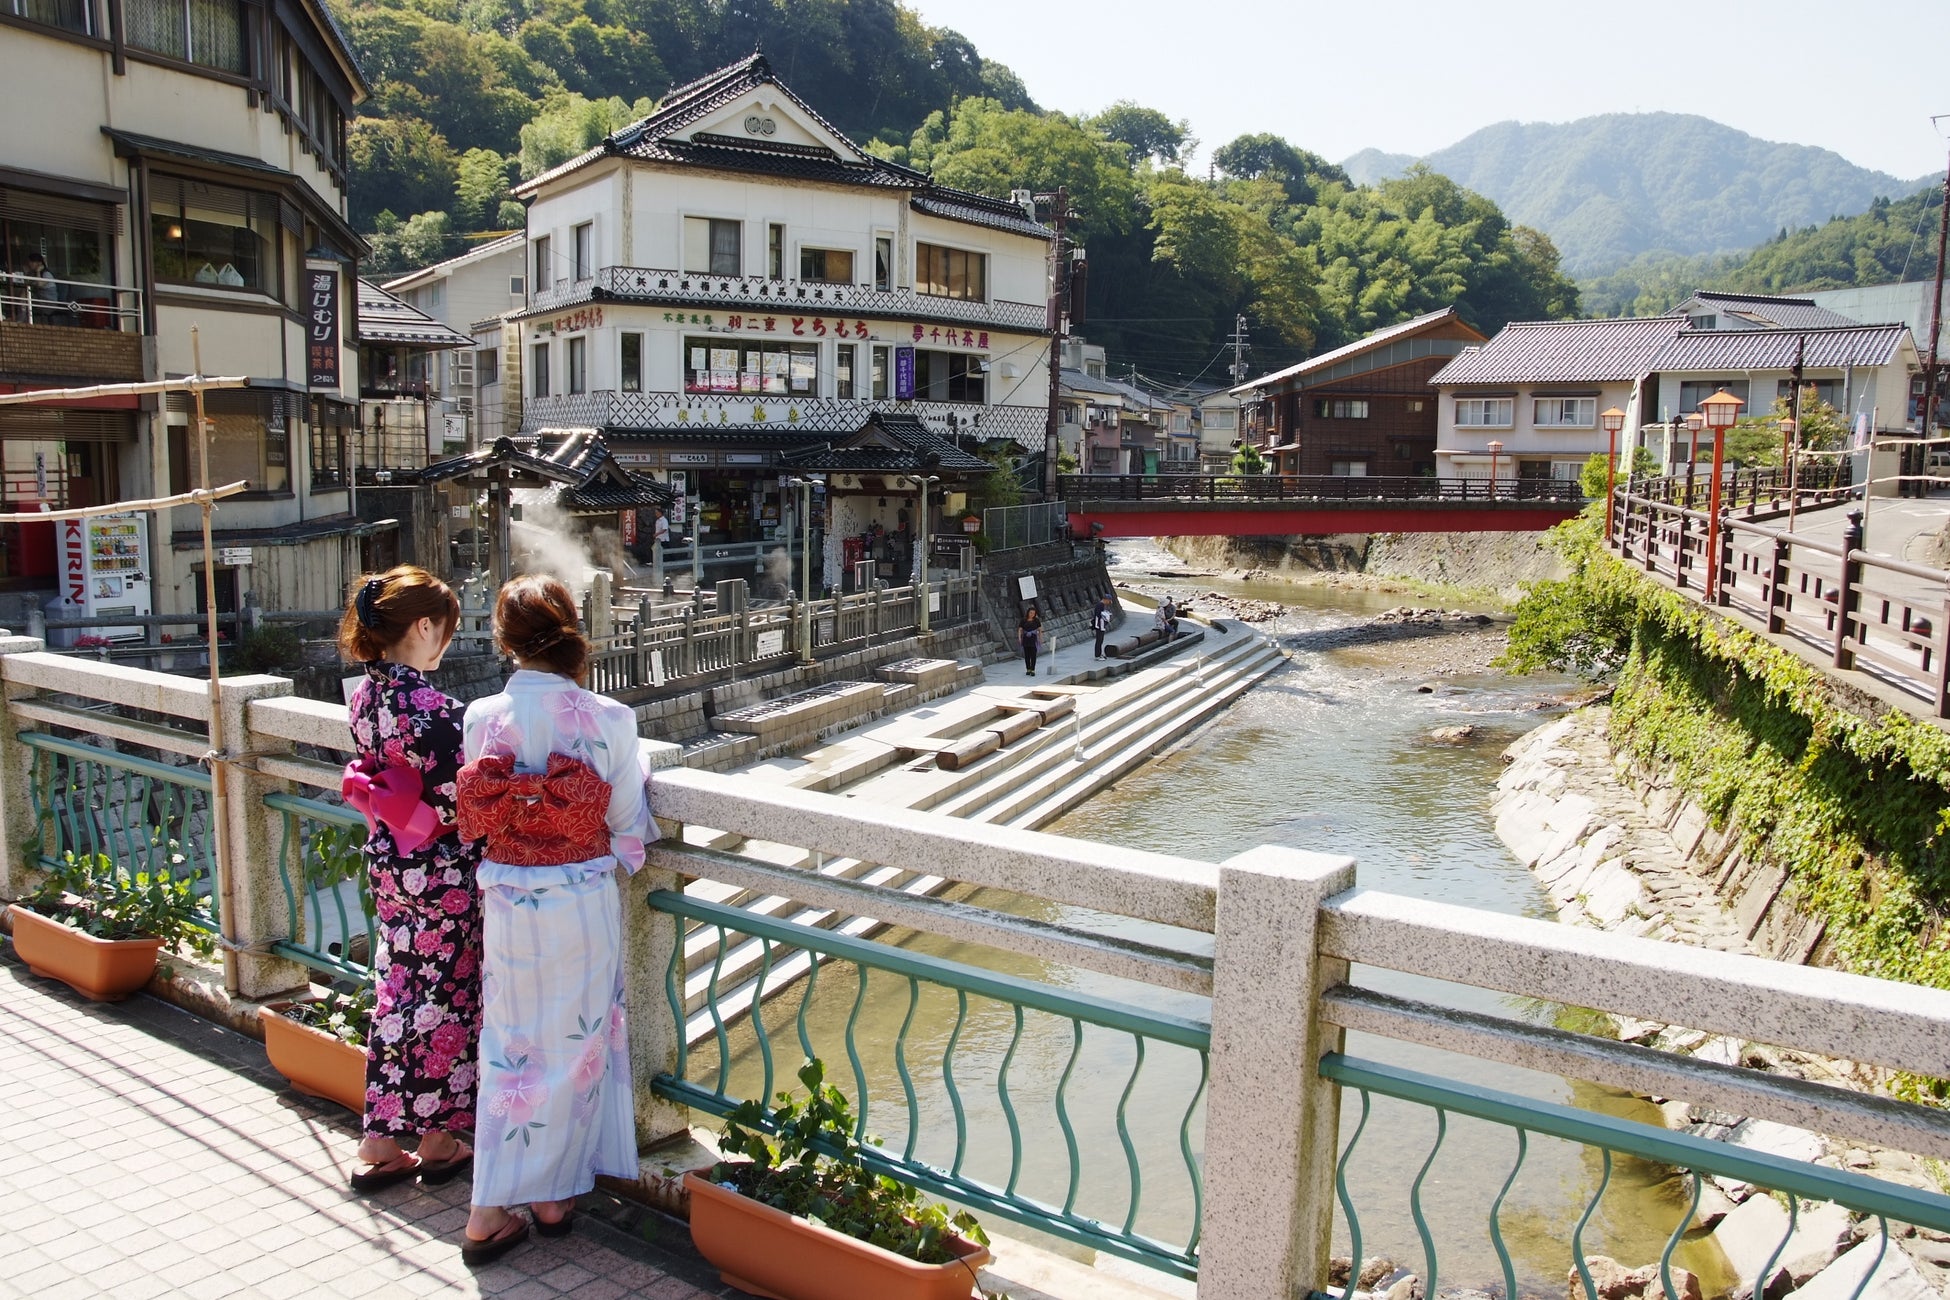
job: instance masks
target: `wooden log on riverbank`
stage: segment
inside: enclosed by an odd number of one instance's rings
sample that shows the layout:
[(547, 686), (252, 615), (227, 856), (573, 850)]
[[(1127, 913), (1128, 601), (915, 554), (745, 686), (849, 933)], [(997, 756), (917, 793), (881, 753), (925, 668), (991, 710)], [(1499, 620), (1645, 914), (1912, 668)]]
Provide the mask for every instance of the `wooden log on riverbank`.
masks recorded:
[(946, 771), (958, 771), (965, 765), (1000, 749), (1002, 745), (1001, 737), (994, 730), (981, 730), (960, 739), (937, 752), (937, 766)]

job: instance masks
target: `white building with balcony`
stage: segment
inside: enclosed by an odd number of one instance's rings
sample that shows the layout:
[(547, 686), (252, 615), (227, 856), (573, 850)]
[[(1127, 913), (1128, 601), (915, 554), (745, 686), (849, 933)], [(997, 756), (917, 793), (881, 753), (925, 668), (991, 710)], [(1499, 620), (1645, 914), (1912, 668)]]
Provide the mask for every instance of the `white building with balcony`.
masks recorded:
[[(1047, 263), (1051, 236), (1022, 205), (936, 186), (926, 175), (870, 156), (778, 81), (761, 55), (671, 91), (657, 113), (515, 190), (530, 206), (527, 228), (528, 307), (516, 315), (523, 433), (544, 436), (581, 427), (599, 429), (621, 462), (682, 492), (680, 530), (699, 530), (706, 546), (783, 540), (790, 525), (790, 490), (780, 484), (790, 454), (861, 436), (875, 415), (913, 417), (933, 437), (968, 446), (1007, 440), (1040, 449), (1048, 419)], [(833, 490), (863, 493), (876, 513), (865, 523), (896, 531), (910, 508), (896, 479), (874, 475), (833, 477)], [(504, 353), (497, 377), (504, 389), (517, 381)]]
[[(346, 40), (322, 0), (52, 0), (0, 6), (0, 86), (5, 86), (11, 127), (0, 139), (0, 383), (19, 390), (189, 375), (195, 368), (190, 329), (198, 328), (203, 374), (247, 377), (248, 388), (210, 392), (210, 477), (216, 485), (243, 479), (249, 489), (218, 507), (217, 604), (232, 608), (252, 592), (266, 608), (335, 608), (360, 566), (390, 559), (387, 530), (353, 515), (349, 437), (357, 422), (356, 260), (366, 249), (347, 222), (345, 123), (367, 90)], [(78, 404), (0, 408), (0, 510), (18, 511), (138, 499), (194, 487), (199, 463), (187, 396), (162, 399), (104, 398)], [(156, 613), (191, 612), (204, 600), (197, 512), (184, 508), (141, 521), (143, 595)], [(52, 524), (0, 529), (0, 587), (21, 592), (55, 589), (56, 541)]]

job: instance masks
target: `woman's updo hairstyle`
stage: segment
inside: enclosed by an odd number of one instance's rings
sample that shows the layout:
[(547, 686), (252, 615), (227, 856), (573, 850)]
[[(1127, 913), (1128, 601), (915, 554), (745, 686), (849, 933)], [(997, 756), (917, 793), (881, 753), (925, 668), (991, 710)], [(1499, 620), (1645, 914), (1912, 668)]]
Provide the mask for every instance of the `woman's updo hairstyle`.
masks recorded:
[(504, 585), (498, 594), (493, 619), (495, 640), (501, 650), (530, 668), (557, 673), (581, 683), (585, 678), (590, 645), (580, 629), (577, 603), (566, 585), (554, 577), (527, 574)]
[(431, 619), (442, 631), (443, 641), (451, 639), (459, 623), (460, 607), (457, 597), (447, 584), (418, 566), (400, 565), (382, 574), (362, 576), (351, 589), (337, 640), (341, 654), (347, 661), (368, 662), (383, 659), (404, 637), (408, 629), (421, 618)]

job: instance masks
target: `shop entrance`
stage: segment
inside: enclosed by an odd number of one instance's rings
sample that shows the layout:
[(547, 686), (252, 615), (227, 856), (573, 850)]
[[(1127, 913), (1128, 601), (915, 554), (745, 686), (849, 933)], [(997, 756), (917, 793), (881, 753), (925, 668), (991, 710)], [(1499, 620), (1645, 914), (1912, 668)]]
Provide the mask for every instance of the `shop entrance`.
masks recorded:
[[(119, 448), (116, 442), (39, 438), (17, 428), (19, 420), (0, 424), (0, 511), (19, 513), (93, 506), (117, 500)], [(0, 590), (30, 590), (55, 587), (57, 570), (55, 525), (51, 522), (0, 525)], [(93, 415), (89, 412), (47, 412), (54, 415)], [(13, 415), (29, 413), (23, 408), (14, 408)]]

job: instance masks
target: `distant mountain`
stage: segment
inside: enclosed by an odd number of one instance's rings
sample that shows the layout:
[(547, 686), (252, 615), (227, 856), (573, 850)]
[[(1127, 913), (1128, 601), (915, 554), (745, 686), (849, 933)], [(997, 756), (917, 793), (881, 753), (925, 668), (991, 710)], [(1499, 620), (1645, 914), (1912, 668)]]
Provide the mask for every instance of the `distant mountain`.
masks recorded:
[(1390, 153), (1374, 148), (1369, 148), (1352, 155), (1341, 163), (1342, 168), (1356, 185), (1373, 185), (1403, 175), (1417, 159), (1414, 155)]
[[(1750, 249), (1781, 232), (1866, 210), (1874, 199), (1912, 194), (1923, 183), (1862, 168), (1823, 148), (1766, 141), (1699, 116), (1669, 113), (1606, 114), (1563, 124), (1506, 122), (1491, 125), (1419, 161), (1495, 201), (1512, 219), (1548, 233), (1560, 251), (1566, 272), (1588, 276), (1608, 272), (1651, 250), (1697, 255)], [(1367, 149), (1342, 164), (1355, 179), (1381, 179), (1407, 169), (1404, 157)]]

